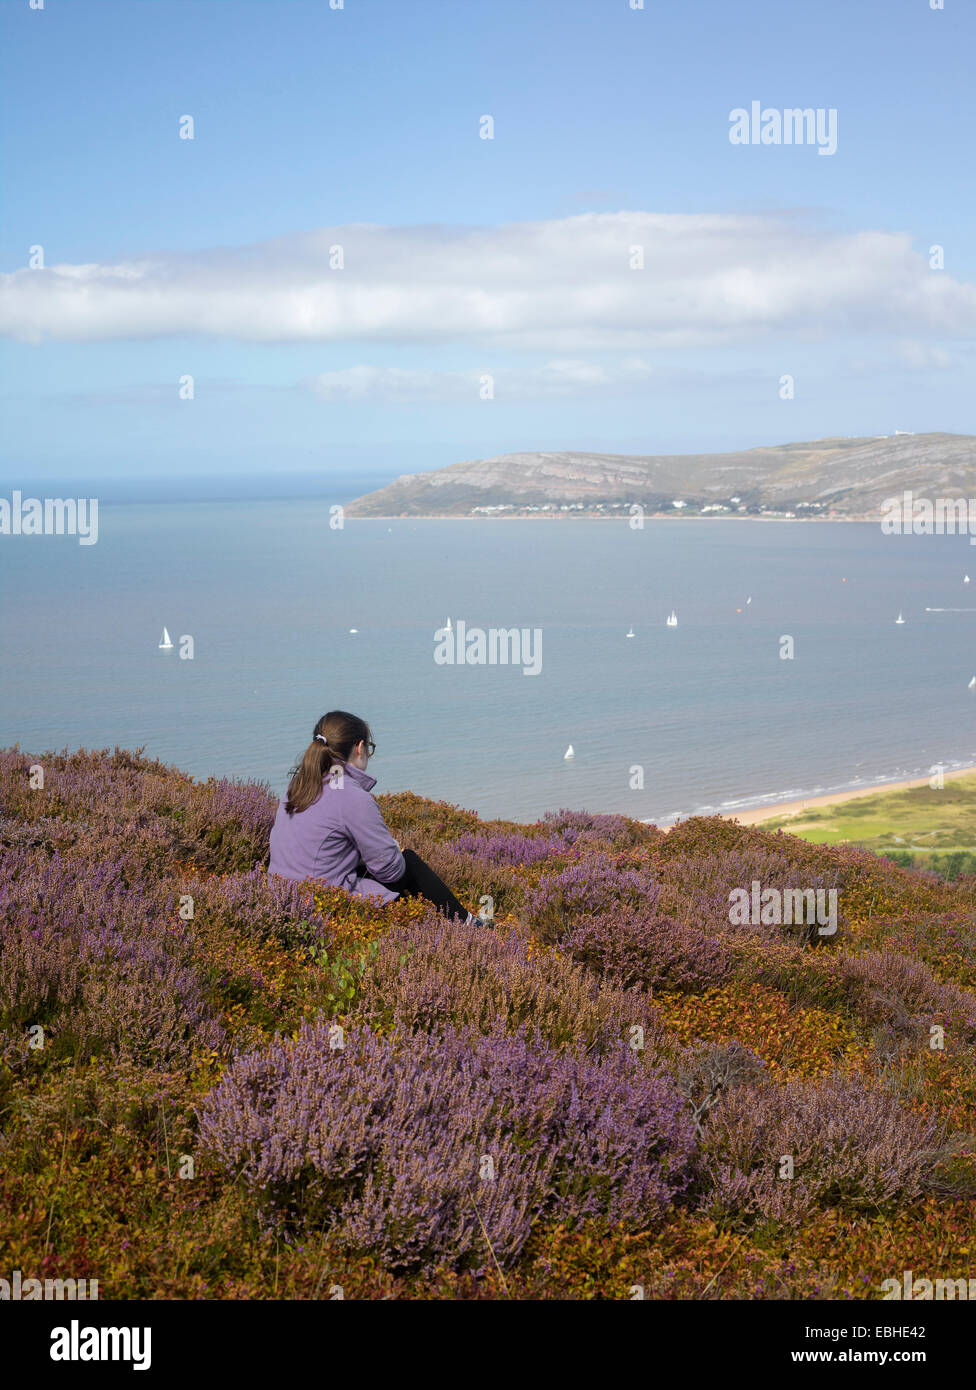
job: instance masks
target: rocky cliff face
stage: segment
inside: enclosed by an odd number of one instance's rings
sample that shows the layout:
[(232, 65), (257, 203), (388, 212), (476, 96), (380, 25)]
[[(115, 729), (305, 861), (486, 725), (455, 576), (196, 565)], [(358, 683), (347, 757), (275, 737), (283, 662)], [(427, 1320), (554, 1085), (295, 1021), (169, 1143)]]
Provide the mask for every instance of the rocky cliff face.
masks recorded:
[(835, 438), (724, 454), (639, 456), (567, 452), (516, 453), (485, 460), (463, 462), (430, 472), (403, 475), (390, 485), (356, 500), (345, 508), (349, 516), (469, 515), (474, 507), (507, 505), (517, 507), (571, 504), (630, 503), (670, 506), (673, 499), (712, 505), (738, 496), (743, 504), (773, 509), (809, 504), (822, 516), (831, 510), (845, 516), (876, 516), (884, 499), (908, 489), (929, 498), (976, 496), (976, 436), (937, 433), (859, 438)]

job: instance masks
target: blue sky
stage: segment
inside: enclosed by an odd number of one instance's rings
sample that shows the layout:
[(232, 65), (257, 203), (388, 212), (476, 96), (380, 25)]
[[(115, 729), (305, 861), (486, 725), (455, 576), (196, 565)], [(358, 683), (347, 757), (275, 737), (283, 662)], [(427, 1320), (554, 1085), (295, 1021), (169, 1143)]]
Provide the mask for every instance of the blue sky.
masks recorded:
[[(565, 448), (647, 453), (729, 449), (830, 435), (974, 429), (976, 305), (973, 174), (975, 10), (969, 0), (856, 0), (795, 4), (594, 0), (348, 0), (336, 11), (324, 0), (43, 0), (0, 3), (0, 129), (4, 209), (0, 238), (0, 470), (8, 479), (286, 471), (413, 471), (510, 451)], [(822, 156), (814, 145), (732, 145), (729, 112), (757, 100), (765, 108), (835, 108), (837, 153)], [(929, 246), (944, 247), (945, 269), (929, 267)], [(45, 268), (28, 269), (29, 247), (41, 245)], [(194, 140), (179, 139), (179, 119), (193, 115)], [(177, 383), (193, 376), (194, 400), (179, 400)], [(494, 139), (478, 138), (483, 115), (494, 118)], [(782, 375), (794, 377), (794, 399), (780, 399)], [(644, 270), (629, 266), (632, 245), (643, 247)], [(343, 269), (328, 264), (334, 245), (343, 247)]]

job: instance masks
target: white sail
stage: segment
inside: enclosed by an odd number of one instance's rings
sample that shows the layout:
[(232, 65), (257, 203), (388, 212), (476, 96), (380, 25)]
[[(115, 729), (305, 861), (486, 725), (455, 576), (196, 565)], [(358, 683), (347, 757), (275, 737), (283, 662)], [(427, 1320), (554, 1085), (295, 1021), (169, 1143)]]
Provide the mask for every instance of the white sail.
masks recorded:
[(970, 580), (970, 576), (968, 574), (964, 576), (964, 580), (963, 582), (967, 584), (971, 582)]
[(901, 611), (900, 610), (898, 616), (895, 621), (897, 626), (905, 623), (905, 620)]
[(564, 759), (570, 759), (575, 757), (575, 755), (572, 744), (570, 744), (567, 749), (564, 755)]
[(449, 616), (443, 630), (448, 631), (448, 632), (452, 631), (452, 621)]
[(750, 605), (752, 601), (752, 597), (750, 596), (749, 596), (746, 601), (747, 605)]
[(666, 625), (670, 627), (675, 627), (678, 625), (678, 621), (675, 610), (672, 610), (666, 621)]
[(627, 631), (626, 637), (633, 638), (635, 635), (633, 628), (632, 627)]
[(969, 683), (968, 688), (972, 689), (976, 688), (976, 676), (975, 674)]
[(169, 649), (173, 647), (167, 628), (164, 626), (162, 638), (159, 644), (158, 643), (160, 649)]

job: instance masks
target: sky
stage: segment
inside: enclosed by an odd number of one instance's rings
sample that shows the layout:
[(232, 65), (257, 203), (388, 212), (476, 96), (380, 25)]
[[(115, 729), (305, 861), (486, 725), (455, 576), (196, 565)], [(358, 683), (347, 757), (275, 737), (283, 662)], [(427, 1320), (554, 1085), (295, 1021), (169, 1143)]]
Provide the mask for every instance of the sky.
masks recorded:
[[(839, 435), (975, 430), (976, 259), (974, 191), (976, 6), (969, 0), (776, 0), (491, 0), (90, 0), (0, 0), (0, 475), (17, 485), (46, 477), (127, 479), (312, 473), (379, 478), (517, 451), (577, 449), (614, 453), (710, 452)], [(820, 137), (777, 143), (776, 123), (793, 108), (823, 112)], [(767, 138), (729, 139), (756, 101)]]

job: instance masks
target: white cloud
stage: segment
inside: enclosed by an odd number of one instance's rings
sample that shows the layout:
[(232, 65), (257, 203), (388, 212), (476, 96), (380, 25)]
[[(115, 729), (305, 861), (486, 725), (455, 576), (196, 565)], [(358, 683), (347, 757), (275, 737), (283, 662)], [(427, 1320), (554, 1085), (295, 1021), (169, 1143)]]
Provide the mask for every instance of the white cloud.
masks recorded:
[[(857, 332), (919, 337), (971, 336), (976, 328), (976, 287), (930, 269), (907, 236), (876, 232), (830, 234), (771, 216), (677, 215), (620, 212), (488, 228), (439, 226), (394, 228), (355, 223), (235, 248), (137, 258), (114, 265), (56, 265), (44, 270), (19, 269), (0, 277), (0, 333), (29, 342), (57, 339), (81, 341), (197, 335), (253, 342), (456, 342), (563, 353), (718, 346), (785, 335), (814, 339)], [(644, 270), (629, 269), (631, 247), (643, 247)], [(344, 269), (330, 268), (334, 246), (342, 246)]]

